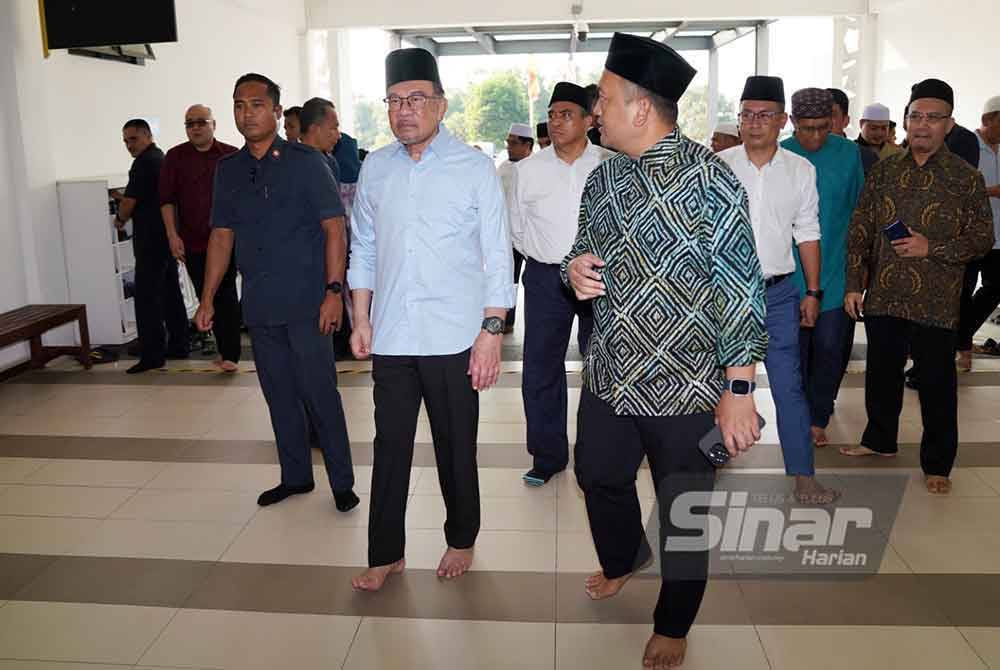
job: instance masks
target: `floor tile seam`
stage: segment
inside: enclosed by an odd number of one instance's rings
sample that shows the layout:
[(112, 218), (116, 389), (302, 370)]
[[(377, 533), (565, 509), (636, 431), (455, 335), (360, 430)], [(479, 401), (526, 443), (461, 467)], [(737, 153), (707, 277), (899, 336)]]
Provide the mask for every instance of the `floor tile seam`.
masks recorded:
[(142, 660), (146, 657), (156, 644), (162, 637), (166, 631), (172, 624), (183, 609), (179, 607), (177, 608), (173, 608), (174, 610), (164, 626), (159, 631), (140, 654), (133, 664), (135, 666), (142, 666)]
[(977, 657), (982, 664), (984, 670), (990, 670), (992, 667), (983, 656), (969, 638), (963, 626), (956, 626), (956, 630), (971, 650), (973, 654)]
[[(238, 540), (247, 530), (247, 529), (260, 512), (261, 507), (258, 505), (253, 514), (248, 518), (239, 531), (235, 534), (231, 540), (219, 555), (215, 558), (214, 562), (217, 564), (222, 562), (223, 558), (232, 548)], [(193, 591), (191, 595), (193, 596)]]
[(350, 643), (347, 648), (344, 658), (340, 666), (341, 670), (346, 670), (347, 664), (358, 638), (360, 634), (360, 630), (366, 618), (371, 618), (369, 617), (360, 616)]

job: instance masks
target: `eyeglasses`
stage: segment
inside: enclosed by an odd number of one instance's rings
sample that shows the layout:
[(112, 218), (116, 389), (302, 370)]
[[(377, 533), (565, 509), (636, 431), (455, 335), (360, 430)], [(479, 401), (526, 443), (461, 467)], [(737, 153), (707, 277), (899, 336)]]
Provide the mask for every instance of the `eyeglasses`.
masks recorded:
[(571, 110), (560, 110), (558, 111), (550, 111), (548, 114), (549, 121), (559, 121), (568, 122), (574, 119), (576, 114)]
[(906, 117), (909, 124), (917, 124), (926, 121), (930, 124), (934, 125), (950, 118), (951, 115), (939, 113), (923, 113), (915, 111), (910, 111)]
[(755, 112), (747, 110), (740, 112), (739, 117), (742, 122), (751, 123), (757, 120), (768, 123), (776, 118), (781, 114), (779, 112), (769, 111), (765, 111)]
[(189, 129), (195, 127), (203, 127), (207, 126), (210, 122), (210, 120), (204, 119), (193, 119), (191, 120), (185, 120), (184, 124), (185, 128)]
[(397, 96), (395, 95), (384, 98), (383, 102), (385, 103), (390, 111), (399, 111), (405, 102), (411, 110), (416, 112), (422, 110), (426, 105), (428, 100), (434, 100), (441, 99), (443, 96), (430, 96), (420, 93), (407, 96)]

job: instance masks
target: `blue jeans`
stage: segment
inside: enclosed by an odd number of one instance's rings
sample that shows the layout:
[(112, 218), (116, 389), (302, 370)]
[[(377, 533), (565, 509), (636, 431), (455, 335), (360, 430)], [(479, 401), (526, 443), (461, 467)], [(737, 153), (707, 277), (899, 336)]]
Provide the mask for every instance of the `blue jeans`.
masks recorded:
[(801, 359), (799, 338), (800, 332), (800, 293), (794, 282), (787, 279), (768, 288), (766, 297), (767, 305), (766, 327), (769, 340), (765, 365), (772, 395), (776, 408), (779, 439), (785, 464), (786, 474), (814, 476), (814, 457), (810, 426), (809, 407), (802, 382)]
[(853, 338), (853, 323), (843, 308), (837, 308), (821, 312), (813, 328), (801, 328), (800, 335), (801, 366), (806, 397), (808, 402), (812, 426), (827, 428), (834, 406), (834, 401), (838, 393), (845, 369), (845, 339), (849, 336)]
[(528, 258), (522, 280), (525, 293), (525, 326), (522, 389), (527, 431), (527, 449), (533, 457), (535, 469), (551, 474), (565, 469), (568, 461), (566, 356), (574, 318), (579, 317), (578, 342), (581, 352), (585, 356), (593, 326), (592, 308), (589, 301), (579, 301), (562, 282), (558, 265), (543, 264)]

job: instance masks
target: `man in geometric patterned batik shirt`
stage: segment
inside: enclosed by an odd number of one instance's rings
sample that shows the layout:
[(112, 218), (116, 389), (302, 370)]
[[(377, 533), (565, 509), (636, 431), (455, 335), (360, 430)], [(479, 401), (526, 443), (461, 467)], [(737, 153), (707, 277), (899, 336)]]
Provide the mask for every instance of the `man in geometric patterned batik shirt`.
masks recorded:
[[(868, 422), (859, 446), (840, 449), (846, 456), (895, 456), (898, 451), (898, 425), (903, 402), (904, 367), (908, 350), (919, 370), (919, 396), (923, 427), (919, 458), (929, 493), (944, 494), (951, 492), (950, 474), (958, 449), (957, 390), (955, 355), (960, 300), (966, 264), (990, 252), (994, 239), (992, 215), (982, 174), (945, 146), (946, 135), (956, 125), (952, 116), (955, 95), (948, 84), (932, 78), (913, 86), (907, 119), (909, 148), (878, 163), (869, 176), (850, 225), (845, 308), (854, 319), (863, 312), (868, 343), (865, 385), (865, 399)], [(905, 234), (890, 238), (885, 229), (893, 224)]]
[[(584, 367), (574, 468), (582, 490), (601, 571), (586, 579), (585, 592), (595, 600), (616, 595), (634, 571), (651, 559), (636, 489), (637, 471), (644, 456), (648, 459), (658, 499), (661, 539), (685, 534), (674, 526), (669, 510), (679, 494), (713, 490), (715, 472), (697, 445), (717, 419), (730, 454), (748, 449), (760, 437), (752, 394), (756, 364), (764, 358), (766, 347), (764, 282), (755, 252), (746, 196), (737, 178), (709, 149), (686, 138), (677, 126), (677, 104), (696, 71), (668, 45), (645, 38), (616, 32), (612, 40), (596, 103), (603, 144), (620, 152), (593, 170), (584, 186), (576, 241), (562, 265), (563, 278), (580, 299), (593, 300), (594, 329)], [(662, 582), (654, 616), (654, 633), (645, 648), (643, 667), (673, 667), (683, 661), (688, 633), (705, 592), (708, 559), (707, 548), (667, 552), (660, 543)]]

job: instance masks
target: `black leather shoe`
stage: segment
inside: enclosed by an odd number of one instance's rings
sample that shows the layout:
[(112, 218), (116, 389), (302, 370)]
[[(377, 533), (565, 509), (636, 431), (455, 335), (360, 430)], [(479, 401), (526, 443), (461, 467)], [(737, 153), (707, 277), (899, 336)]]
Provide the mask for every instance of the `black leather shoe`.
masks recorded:
[(334, 495), (336, 508), (341, 512), (347, 512), (355, 508), (360, 502), (358, 497), (353, 490), (349, 490), (341, 492), (334, 491), (333, 494)]
[(126, 370), (126, 374), (137, 374), (156, 369), (160, 369), (164, 367), (165, 361), (162, 360), (157, 362), (153, 362), (139, 359), (141, 360)]
[(257, 501), (259, 506), (268, 506), (280, 502), (293, 495), (308, 493), (314, 490), (315, 486), (313, 482), (308, 484), (294, 487), (280, 484), (276, 487), (261, 493)]

